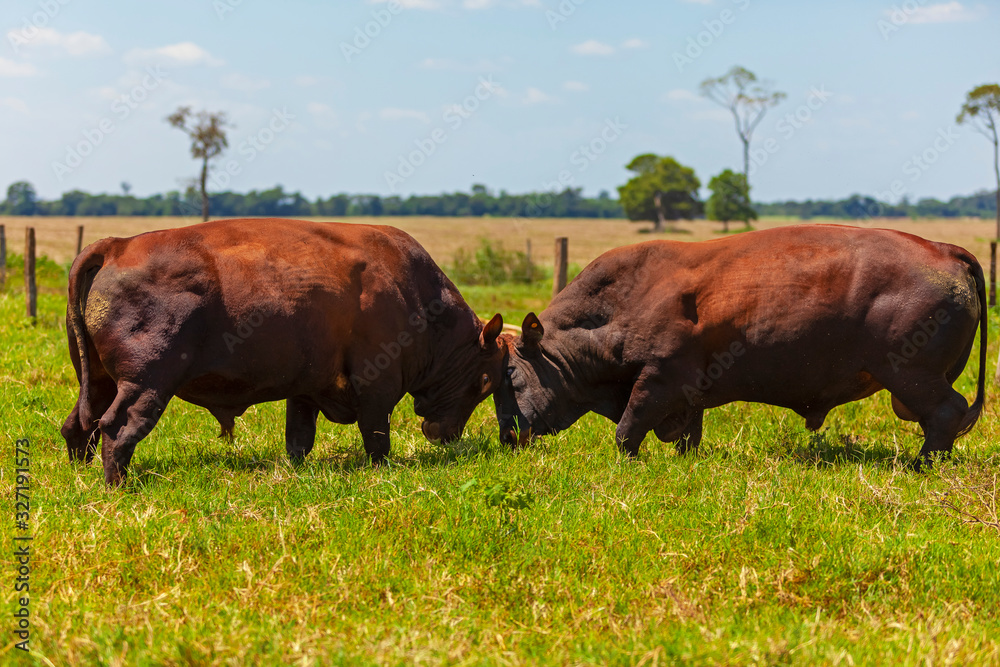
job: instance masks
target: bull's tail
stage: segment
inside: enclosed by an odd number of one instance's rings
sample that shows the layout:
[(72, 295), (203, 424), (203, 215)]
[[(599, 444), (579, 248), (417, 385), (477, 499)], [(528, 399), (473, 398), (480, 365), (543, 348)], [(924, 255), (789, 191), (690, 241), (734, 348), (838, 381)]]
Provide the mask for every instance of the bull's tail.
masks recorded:
[(70, 271), (68, 289), (67, 318), (67, 334), (75, 341), (79, 357), (80, 366), (79, 371), (80, 391), (79, 402), (79, 419), (82, 427), (89, 429), (95, 417), (91, 414), (90, 387), (90, 361), (89, 357), (90, 339), (85, 322), (86, 302), (93, 280), (105, 261), (106, 241), (100, 241), (87, 247), (75, 260)]
[(956, 437), (960, 437), (968, 433), (976, 424), (982, 412), (985, 402), (985, 381), (987, 369), (988, 312), (986, 294), (986, 283), (982, 268), (978, 262), (970, 256), (967, 261), (971, 273), (976, 283), (980, 314), (980, 340), (979, 371), (976, 396), (965, 417), (961, 423)]

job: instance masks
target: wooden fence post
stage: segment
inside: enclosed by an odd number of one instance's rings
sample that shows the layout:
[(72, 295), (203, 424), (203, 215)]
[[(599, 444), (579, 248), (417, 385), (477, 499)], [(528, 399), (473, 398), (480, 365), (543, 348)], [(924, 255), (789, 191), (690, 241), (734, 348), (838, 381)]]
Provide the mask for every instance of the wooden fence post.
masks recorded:
[(567, 280), (568, 248), (568, 237), (560, 237), (555, 240), (555, 264), (553, 288), (553, 298), (566, 287)]
[(990, 241), (990, 281), (988, 303), (990, 307), (996, 306), (996, 285), (997, 241)]
[(26, 242), (24, 260), (25, 298), (26, 298), (27, 315), (34, 321), (37, 316), (37, 288), (35, 270), (35, 255), (36, 249), (35, 228), (30, 226), (26, 228)]
[(6, 242), (6, 236), (5, 225), (0, 224), (0, 291), (5, 290), (6, 282), (6, 265), (7, 261)]
[(84, 225), (79, 225), (77, 229), (77, 240), (76, 253), (77, 257), (82, 251), (83, 247)]
[(533, 280), (532, 246), (531, 240), (529, 237), (526, 241), (526, 282), (530, 284)]

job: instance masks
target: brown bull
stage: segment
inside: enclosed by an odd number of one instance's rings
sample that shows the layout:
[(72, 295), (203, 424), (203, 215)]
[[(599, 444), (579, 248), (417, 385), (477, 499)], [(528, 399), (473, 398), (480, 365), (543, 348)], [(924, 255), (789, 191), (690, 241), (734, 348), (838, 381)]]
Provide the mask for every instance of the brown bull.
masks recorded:
[[(790, 408), (805, 418), (808, 429), (820, 429), (830, 409), (886, 389), (892, 394), (892, 408), (901, 419), (919, 422), (925, 436), (920, 459), (951, 450), (955, 439), (972, 429), (983, 409), (987, 329), (984, 273), (975, 258), (962, 248), (891, 230), (869, 230), (831, 225), (804, 225), (748, 233), (723, 239), (696, 243), (653, 241), (613, 250), (596, 259), (539, 315), (527, 315), (519, 338), (509, 340), (507, 378), (494, 395), (502, 440), (509, 444), (565, 429), (590, 410), (617, 422), (616, 440), (622, 451), (634, 456), (649, 430), (682, 452), (700, 443), (704, 410), (736, 401), (759, 402)], [(978, 392), (971, 407), (951, 386), (964, 369), (979, 330), (980, 342)]]
[(407, 393), (414, 395), (414, 411), (424, 419), (422, 430), (430, 440), (458, 438), (475, 406), (491, 393), (499, 378), (504, 351), (497, 341), (503, 322), (498, 314), (485, 328), (429, 255), (412, 237), (393, 227), (278, 220), (226, 220), (93, 243), (74, 262), (70, 276), (67, 324), (70, 354), (80, 382), (80, 397), (62, 429), (71, 460), (91, 460), (100, 442), (106, 482), (122, 483), (136, 444), (150, 432), (173, 395), (206, 408), (219, 420), (224, 435), (231, 435), (235, 419), (253, 404), (286, 399), (286, 448), (290, 457), (301, 458), (313, 448), (318, 412), (335, 423), (358, 423), (366, 453), (377, 463), (390, 453), (389, 419), (395, 405)]

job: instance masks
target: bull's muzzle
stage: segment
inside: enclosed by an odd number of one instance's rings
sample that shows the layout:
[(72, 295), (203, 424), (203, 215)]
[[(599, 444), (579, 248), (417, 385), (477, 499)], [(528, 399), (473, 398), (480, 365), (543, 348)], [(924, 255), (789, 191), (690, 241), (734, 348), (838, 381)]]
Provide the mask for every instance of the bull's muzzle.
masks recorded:
[(430, 441), (434, 443), (446, 443), (460, 438), (464, 429), (464, 425), (455, 427), (446, 425), (440, 422), (433, 422), (425, 420), (421, 425), (421, 430), (424, 436)]
[(502, 420), (500, 424), (500, 442), (505, 445), (515, 448), (520, 448), (526, 446), (532, 438), (532, 433), (530, 428), (525, 423), (522, 427), (519, 419), (510, 418), (509, 420)]

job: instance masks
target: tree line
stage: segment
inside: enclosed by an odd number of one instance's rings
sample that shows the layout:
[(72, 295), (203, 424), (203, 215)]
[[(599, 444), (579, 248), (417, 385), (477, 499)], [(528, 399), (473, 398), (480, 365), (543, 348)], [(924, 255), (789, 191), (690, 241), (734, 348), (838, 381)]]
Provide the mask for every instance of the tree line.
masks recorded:
[[(493, 193), (483, 185), (473, 185), (470, 193), (457, 192), (434, 195), (389, 196), (385, 197), (374, 194), (339, 194), (310, 200), (298, 192), (286, 192), (280, 184), (271, 189), (241, 193), (227, 191), (208, 194), (211, 215), (219, 217), (304, 217), (403, 216), (567, 218), (620, 218), (624, 216), (621, 204), (604, 190), (595, 197), (584, 197), (581, 188), (567, 188), (560, 192), (540, 192), (524, 194)], [(6, 200), (0, 204), (0, 215), (81, 216), (201, 216), (205, 209), (201, 194), (194, 186), (184, 192), (172, 191), (143, 198), (128, 194), (129, 186), (123, 182), (123, 194), (92, 194), (78, 190), (66, 192), (58, 199), (47, 201), (40, 199), (31, 183), (20, 181), (8, 187)]]

